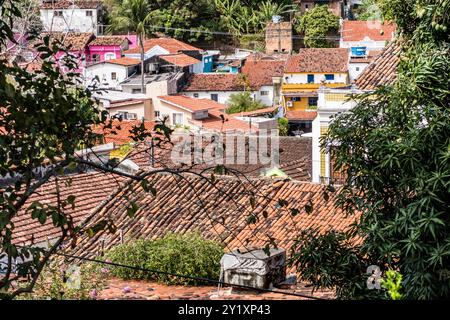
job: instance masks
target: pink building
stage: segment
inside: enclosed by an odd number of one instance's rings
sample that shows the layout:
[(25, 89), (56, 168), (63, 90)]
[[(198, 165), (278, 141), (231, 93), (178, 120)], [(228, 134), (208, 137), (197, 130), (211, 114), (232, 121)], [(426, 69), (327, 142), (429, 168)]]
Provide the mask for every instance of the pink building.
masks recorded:
[(89, 52), (89, 62), (93, 63), (105, 61), (115, 59), (122, 57), (122, 53), (130, 48), (131, 41), (129, 40), (127, 36), (99, 36), (92, 41), (88, 46)]
[[(70, 55), (76, 57), (78, 61), (78, 68), (73, 71), (77, 72), (82, 73), (86, 64), (90, 60), (89, 49), (88, 44), (95, 38), (94, 34), (90, 33), (75, 33), (72, 32), (68, 33), (52, 33), (53, 36), (61, 41), (65, 46), (70, 47), (69, 52)], [(66, 53), (60, 50), (55, 57), (56, 61), (59, 61)]]

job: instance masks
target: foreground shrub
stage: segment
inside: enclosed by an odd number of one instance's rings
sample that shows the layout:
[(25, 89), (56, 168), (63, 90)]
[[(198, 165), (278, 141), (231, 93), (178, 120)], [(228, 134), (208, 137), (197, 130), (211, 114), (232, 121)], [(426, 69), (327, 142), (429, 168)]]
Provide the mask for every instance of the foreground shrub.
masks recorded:
[[(219, 279), (220, 267), (220, 260), (224, 252), (222, 246), (218, 243), (214, 241), (204, 239), (198, 232), (194, 233), (188, 233), (183, 235), (170, 233), (163, 238), (155, 240), (138, 240), (117, 246), (109, 251), (106, 255), (109, 260), (119, 264), (134, 266), (171, 273), (213, 279)], [(173, 276), (134, 270), (129, 268), (117, 267), (112, 267), (111, 274), (124, 279), (133, 279), (154, 280), (168, 284), (196, 285), (203, 284), (201, 281)]]
[(63, 263), (59, 260), (52, 260), (44, 268), (37, 281), (32, 293), (19, 296), (18, 299), (37, 300), (87, 300), (96, 299), (98, 294), (102, 289), (106, 288), (109, 277), (109, 269), (93, 263), (83, 263), (79, 265)]

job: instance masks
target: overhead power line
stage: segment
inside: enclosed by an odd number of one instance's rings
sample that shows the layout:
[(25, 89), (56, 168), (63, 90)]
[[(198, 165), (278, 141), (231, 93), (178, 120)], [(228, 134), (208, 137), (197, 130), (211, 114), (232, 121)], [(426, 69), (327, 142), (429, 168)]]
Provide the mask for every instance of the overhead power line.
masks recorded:
[[(217, 35), (224, 35), (242, 37), (248, 36), (265, 38), (267, 36), (262, 33), (254, 33), (238, 34), (230, 32), (214, 31), (196, 29), (192, 29), (178, 28), (161, 26), (149, 25), (145, 25), (154, 29), (169, 31), (179, 31), (184, 32), (197, 33)], [(338, 36), (327, 36), (325, 37), (309, 37), (309, 39), (330, 40), (338, 40), (341, 38)], [(294, 35), (293, 34), (292, 39), (298, 39), (302, 40), (306, 38), (303, 36), (298, 36)], [(109, 27), (109, 25), (100, 25), (104, 27)]]
[(240, 288), (273, 293), (299, 297), (316, 300), (328, 300), (321, 298), (297, 293), (293, 292), (288, 292), (280, 290), (268, 289), (257, 288), (250, 286), (244, 285), (240, 285), (232, 284), (217, 280), (207, 278), (184, 275), (163, 271), (150, 269), (134, 266), (125, 265), (117, 263), (112, 262), (108, 262), (96, 259), (84, 257), (62, 253), (54, 253), (57, 255), (69, 258), (92, 262), (107, 265), (118, 267), (127, 268), (133, 270), (151, 273), (171, 276), (193, 280), (196, 280), (201, 282), (212, 283), (219, 285), (226, 285)]

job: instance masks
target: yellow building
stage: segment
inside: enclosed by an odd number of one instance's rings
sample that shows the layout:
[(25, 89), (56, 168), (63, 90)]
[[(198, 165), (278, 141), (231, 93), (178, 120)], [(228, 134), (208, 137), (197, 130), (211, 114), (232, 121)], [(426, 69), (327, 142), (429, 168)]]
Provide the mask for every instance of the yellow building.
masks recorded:
[(348, 62), (349, 58), (348, 49), (340, 48), (308, 48), (300, 50), (298, 54), (290, 56), (287, 62), (281, 87), (282, 103), (286, 111), (316, 109), (318, 96), (317, 91), (321, 85), (331, 88), (347, 86), (349, 82), (348, 69)]

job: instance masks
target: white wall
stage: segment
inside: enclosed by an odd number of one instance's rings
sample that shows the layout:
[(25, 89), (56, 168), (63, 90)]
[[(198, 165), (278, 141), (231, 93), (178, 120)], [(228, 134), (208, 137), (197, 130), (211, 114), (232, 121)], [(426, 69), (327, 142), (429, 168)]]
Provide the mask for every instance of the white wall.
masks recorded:
[(192, 67), (191, 71), (192, 69), (191, 73), (203, 73), (203, 63), (201, 60), (200, 62), (195, 64), (190, 67)]
[(353, 82), (364, 70), (369, 64), (370, 63), (349, 63), (349, 74), (350, 82)]
[[(155, 46), (152, 48), (144, 53), (144, 59), (146, 60), (154, 56), (169, 54), (169, 51), (168, 51), (163, 48), (159, 46)], [(141, 58), (141, 54), (139, 53), (135, 53), (129, 54), (125, 53), (124, 55), (127, 57), (128, 57), (140, 60)], [(139, 44), (137, 48), (140, 48)]]
[[(141, 119), (145, 119), (145, 105), (142, 103), (136, 103), (138, 104), (124, 106), (112, 107), (111, 106), (107, 109), (111, 117), (112, 116), (117, 114), (121, 111), (123, 112), (134, 113), (137, 115), (137, 119), (140, 120)], [(151, 119), (146, 119), (149, 120)]]
[(370, 39), (366, 37), (366, 38), (361, 41), (346, 41), (340, 40), (340, 48), (347, 48), (363, 46), (367, 47), (368, 52), (369, 51), (376, 50), (382, 50), (386, 45), (386, 41), (375, 41)]
[[(258, 100), (266, 106), (271, 106), (273, 105), (274, 87), (272, 86), (262, 86), (259, 91), (256, 92), (256, 100)], [(269, 93), (269, 95), (261, 95), (261, 91), (268, 91)]]
[[(98, 77), (100, 82), (100, 86), (106, 80), (108, 88), (118, 88), (120, 83), (125, 80), (128, 76), (128, 67), (115, 64), (105, 63), (97, 63), (99, 64), (92, 65), (85, 68), (85, 82), (88, 86), (96, 76)], [(116, 75), (116, 80), (113, 80), (111, 76), (115, 71)]]
[(192, 121), (192, 113), (167, 103), (157, 98), (154, 98), (153, 101), (154, 110), (160, 112), (160, 117), (161, 121), (164, 117), (165, 116), (169, 116), (169, 121), (165, 124), (172, 125), (173, 123), (173, 114), (176, 113), (182, 113), (183, 115), (183, 125), (191, 126), (193, 125), (189, 122)]
[[(232, 94), (242, 93), (244, 91), (200, 91), (196, 92), (181, 92), (181, 94), (191, 97), (196, 98), (203, 99), (211, 99), (211, 94), (218, 94), (218, 102), (223, 104), (227, 104), (229, 99)], [(258, 91), (251, 91), (251, 96), (255, 99), (259, 100), (258, 99), (262, 100), (260, 96), (260, 92)], [(269, 94), (270, 99), (272, 99), (273, 95), (273, 89), (272, 89)], [(269, 100), (271, 101), (266, 105), (271, 106), (272, 104), (271, 100)], [(264, 98), (264, 101), (267, 102), (269, 98)], [(193, 94), (198, 94), (197, 98)], [(271, 87), (266, 87), (269, 88), (273, 88)]]
[[(47, 31), (53, 31), (62, 32), (66, 31), (83, 32), (91, 32), (97, 35), (98, 13), (96, 9), (81, 9), (76, 8), (72, 9), (41, 9), (40, 12), (41, 19), (43, 23), (44, 29)], [(54, 16), (54, 11), (63, 11), (63, 17), (58, 16)], [(86, 16), (87, 11), (92, 11), (92, 16)]]
[[(332, 80), (328, 80), (325, 82), (330, 83), (347, 83), (347, 73), (312, 73), (310, 74), (314, 74), (314, 83), (318, 84), (321, 83), (321, 80), (325, 80), (324, 75), (327, 74), (334, 74), (336, 79)], [(290, 84), (304, 84), (308, 83), (307, 78), (307, 73), (288, 73), (283, 76), (283, 83)]]

